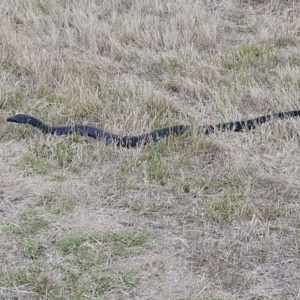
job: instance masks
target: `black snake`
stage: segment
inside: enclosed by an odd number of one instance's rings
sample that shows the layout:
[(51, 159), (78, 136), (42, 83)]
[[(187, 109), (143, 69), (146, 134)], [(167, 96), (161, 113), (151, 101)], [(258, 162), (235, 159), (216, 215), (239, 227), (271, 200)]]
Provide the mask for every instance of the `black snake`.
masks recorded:
[[(11, 117), (7, 118), (7, 122), (26, 123), (36, 127), (46, 133), (65, 135), (76, 133), (103, 140), (107, 143), (114, 143), (118, 146), (126, 147), (130, 148), (145, 144), (151, 141), (156, 141), (162, 138), (172, 135), (185, 133), (192, 127), (188, 125), (179, 125), (163, 128), (144, 134), (135, 136), (133, 135), (123, 136), (107, 132), (99, 128), (85, 125), (63, 126), (52, 126), (47, 124), (35, 117), (24, 114), (18, 114)], [(284, 119), (284, 118), (300, 116), (300, 110), (295, 111), (283, 112), (263, 116), (248, 120), (216, 124), (217, 125), (204, 125), (199, 127), (205, 134), (209, 134), (213, 133), (217, 130), (224, 131), (232, 131), (237, 132), (254, 129), (256, 126), (266, 122), (274, 118)]]

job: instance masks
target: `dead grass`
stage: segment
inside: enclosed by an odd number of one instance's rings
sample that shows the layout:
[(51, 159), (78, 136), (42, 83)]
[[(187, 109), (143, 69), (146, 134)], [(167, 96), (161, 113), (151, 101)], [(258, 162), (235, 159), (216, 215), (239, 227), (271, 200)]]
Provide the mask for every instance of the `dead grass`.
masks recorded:
[[(0, 5), (1, 20), (0, 33), (0, 113), (2, 121), (0, 132), (0, 233), (0, 299), (233, 299), (300, 299), (299, 252), (300, 185), (299, 174), (299, 120), (273, 121), (252, 132), (236, 133), (217, 133), (211, 136), (197, 135), (196, 126), (250, 118), (267, 113), (299, 109), (299, 89), (300, 85), (299, 52), (300, 5), (295, 1), (270, 0), (252, 1), (233, 0), (229, 1), (95, 1), (3, 0)], [(83, 137), (76, 136), (62, 137), (44, 135), (31, 127), (6, 123), (5, 118), (17, 112), (32, 114), (54, 124), (93, 124), (119, 134), (140, 133), (174, 124), (193, 124), (191, 132), (181, 137), (169, 138), (138, 149), (122, 149)]]

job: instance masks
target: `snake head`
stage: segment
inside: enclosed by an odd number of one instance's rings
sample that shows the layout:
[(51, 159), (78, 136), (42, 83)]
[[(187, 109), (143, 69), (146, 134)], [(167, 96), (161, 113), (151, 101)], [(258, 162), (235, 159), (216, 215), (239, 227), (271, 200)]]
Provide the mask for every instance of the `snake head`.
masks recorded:
[(21, 114), (16, 114), (16, 115), (9, 117), (8, 117), (6, 121), (10, 122), (23, 123), (28, 123), (30, 119), (31, 118), (27, 115)]

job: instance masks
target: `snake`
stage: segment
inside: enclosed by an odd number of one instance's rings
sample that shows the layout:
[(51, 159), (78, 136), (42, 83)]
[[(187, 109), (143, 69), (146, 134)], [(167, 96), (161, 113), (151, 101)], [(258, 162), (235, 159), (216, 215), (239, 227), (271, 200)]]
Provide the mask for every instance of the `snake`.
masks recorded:
[[(107, 143), (113, 143), (118, 146), (130, 148), (145, 145), (150, 142), (155, 142), (171, 135), (179, 135), (185, 133), (191, 129), (191, 125), (177, 125), (163, 128), (152, 131), (151, 132), (139, 135), (119, 135), (108, 132), (96, 127), (85, 125), (60, 125), (62, 126), (49, 125), (37, 118), (26, 114), (17, 114), (7, 118), (8, 122), (22, 123), (29, 124), (46, 133), (60, 135), (78, 134), (82, 135), (86, 135), (93, 138), (103, 140)], [(214, 125), (201, 125), (198, 129), (207, 135), (220, 131), (222, 132), (227, 131), (240, 132), (254, 129), (259, 125), (267, 122), (273, 119), (282, 119), (300, 116), (300, 110), (295, 111), (281, 112), (262, 116), (252, 119), (218, 124)]]

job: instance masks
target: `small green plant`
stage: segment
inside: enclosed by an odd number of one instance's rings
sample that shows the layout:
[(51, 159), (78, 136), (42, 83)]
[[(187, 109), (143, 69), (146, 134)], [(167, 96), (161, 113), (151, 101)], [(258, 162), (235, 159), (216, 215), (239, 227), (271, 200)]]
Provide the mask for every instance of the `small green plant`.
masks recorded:
[(9, 71), (13, 73), (19, 72), (21, 68), (20, 67), (16, 62), (12, 60), (6, 59), (7, 60), (3, 60), (1, 65), (4, 70)]
[(230, 70), (234, 70), (238, 71), (243, 74), (251, 75), (251, 69), (261, 64), (261, 60), (271, 60), (274, 56), (275, 50), (278, 48), (274, 45), (270, 44), (262, 45), (250, 44), (246, 44), (235, 48), (231, 51), (225, 56), (221, 58), (221, 64), (223, 68)]
[(190, 183), (188, 182), (184, 182), (182, 185), (182, 191), (185, 193), (189, 193), (190, 191)]
[(204, 219), (212, 221), (218, 223), (228, 223), (230, 224), (235, 217), (241, 214), (242, 210), (242, 206), (245, 202), (245, 198), (244, 195), (227, 192), (227, 193), (215, 201), (206, 205), (203, 214)]
[(66, 177), (65, 174), (59, 173), (57, 174), (53, 174), (52, 176), (52, 180), (55, 181), (61, 182), (64, 181)]
[(79, 234), (74, 234), (72, 235), (68, 235), (62, 238), (56, 242), (56, 247), (65, 254), (73, 253), (77, 253), (82, 245), (86, 242), (90, 241), (90, 237), (88, 236), (83, 235)]
[(14, 88), (13, 92), (6, 92), (5, 90), (1, 93), (3, 93), (3, 96), (0, 97), (0, 109), (4, 109), (17, 110), (21, 107), (22, 107), (24, 100), (24, 94), (23, 89), (19, 88)]
[(163, 184), (166, 179), (170, 178), (171, 174), (171, 173), (167, 165), (164, 163), (162, 154), (163, 150), (162, 144), (156, 143), (158, 144), (153, 145), (147, 157), (147, 172), (149, 179), (153, 180), (157, 180)]
[(277, 205), (279, 204), (273, 205), (273, 204), (271, 205), (265, 205), (261, 208), (260, 212), (260, 216), (262, 220), (266, 220), (273, 221), (277, 219), (286, 214), (287, 210), (283, 205)]
[(104, 237), (104, 241), (111, 243), (112, 247), (113, 250), (116, 255), (127, 255), (133, 251), (134, 251), (138, 253), (140, 252), (139, 247), (144, 246), (147, 241), (148, 237), (148, 234), (143, 233), (139, 233), (135, 234), (131, 232), (107, 232)]
[(48, 175), (51, 169), (51, 167), (47, 160), (44, 158), (39, 157), (34, 154), (34, 152), (28, 152), (25, 156), (21, 165), (21, 169), (29, 173), (33, 171), (37, 173), (38, 174), (44, 175)]
[[(55, 144), (50, 144), (35, 145), (29, 148), (27, 153), (24, 158), (21, 166), (23, 170), (28, 172), (33, 171), (39, 174), (45, 175), (49, 175), (55, 166), (53, 163), (54, 161), (60, 167), (66, 167), (73, 162), (76, 157), (76, 151), (74, 148), (72, 143), (67, 139), (59, 142)], [(59, 180), (63, 179), (62, 175), (55, 178)]]
[(134, 211), (146, 214), (146, 213), (157, 212), (161, 210), (160, 206), (155, 203), (149, 202), (151, 203), (147, 202), (139, 201), (135, 201), (130, 208)]
[(46, 102), (50, 104), (59, 104), (64, 102), (63, 98), (62, 97), (55, 94), (55, 93), (51, 93), (47, 95), (46, 98)]
[(138, 285), (138, 276), (137, 278), (138, 271), (134, 269), (120, 269), (118, 270), (104, 270), (98, 274), (93, 276), (93, 279), (97, 284), (94, 292), (96, 296), (101, 296), (106, 293), (113, 289), (121, 288), (124, 290), (130, 291)]
[(7, 223), (6, 226), (7, 231), (9, 231), (13, 234), (17, 235), (21, 237), (25, 237), (29, 235), (33, 235), (33, 236), (37, 234), (41, 231), (48, 229), (50, 225), (50, 222), (41, 216), (39, 211), (33, 208), (29, 208), (21, 214), (20, 215), (20, 224), (17, 225), (17, 224), (10, 222)]
[(129, 179), (128, 175), (131, 170), (132, 170), (133, 166), (134, 165), (130, 162), (124, 162), (126, 163), (122, 164), (116, 174), (116, 177), (118, 188), (122, 190), (126, 190), (132, 186), (132, 180)]

